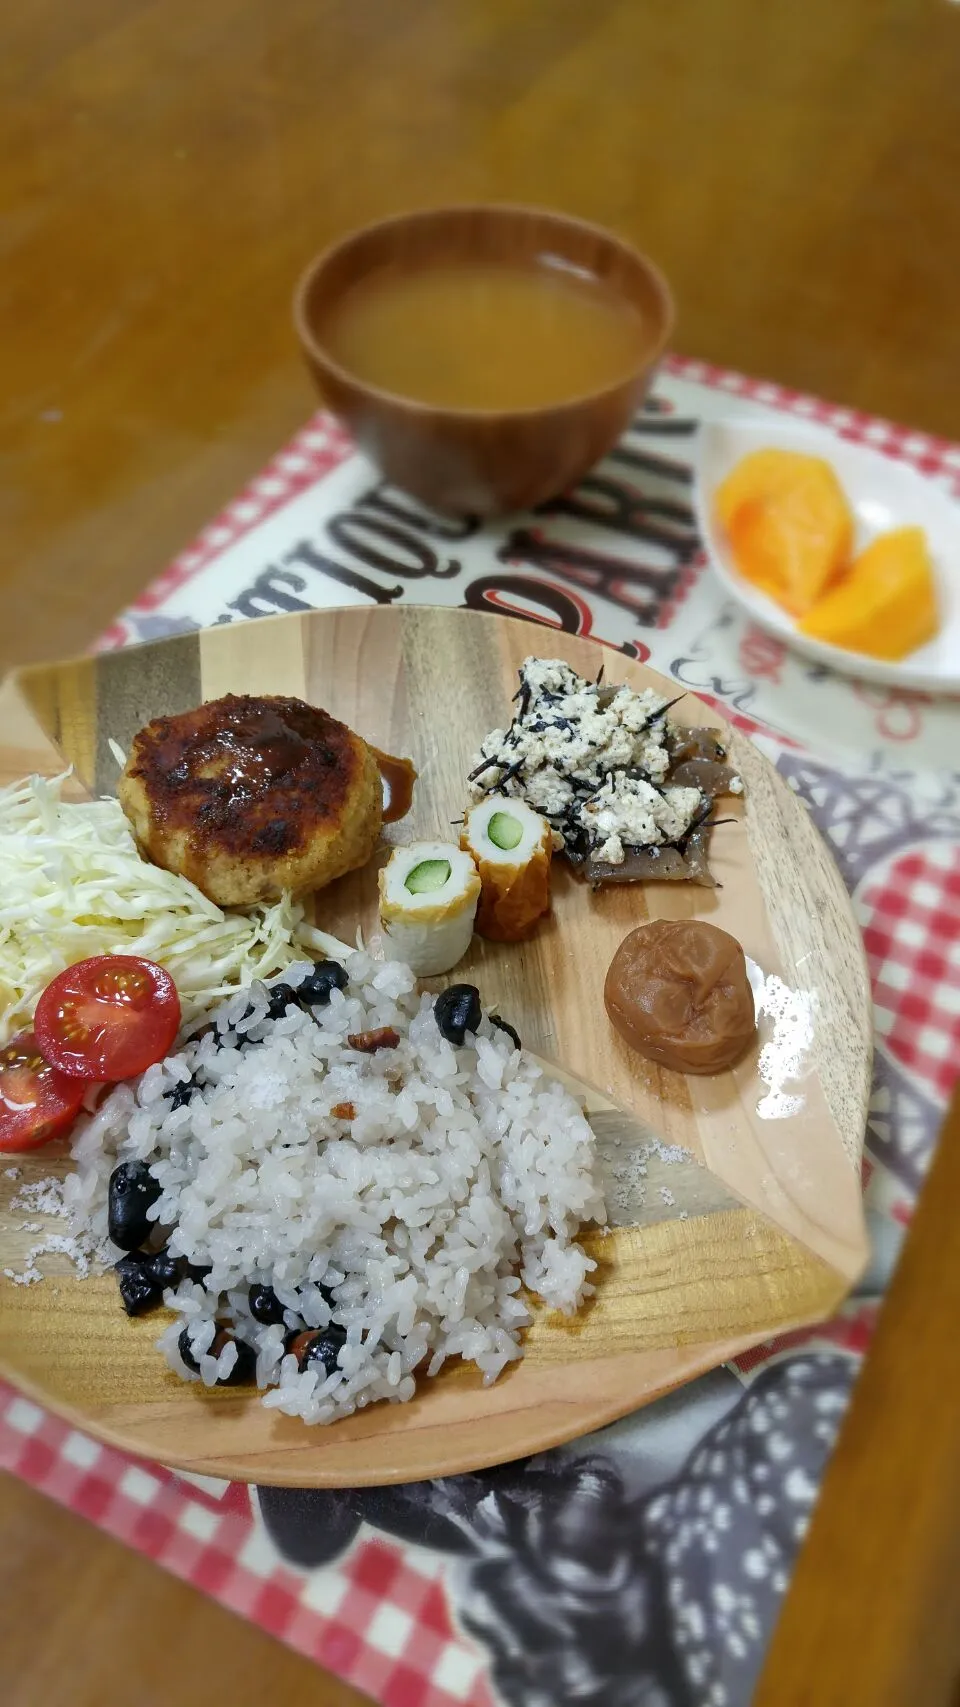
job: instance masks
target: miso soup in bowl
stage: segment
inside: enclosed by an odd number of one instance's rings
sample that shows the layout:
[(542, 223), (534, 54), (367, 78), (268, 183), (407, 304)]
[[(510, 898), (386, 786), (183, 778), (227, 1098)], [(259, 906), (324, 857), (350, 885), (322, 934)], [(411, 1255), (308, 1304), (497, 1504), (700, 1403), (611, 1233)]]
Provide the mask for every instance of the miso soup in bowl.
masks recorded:
[(324, 400), (391, 479), (440, 511), (488, 514), (534, 505), (570, 485), (608, 450), (640, 406), (673, 323), (669, 288), (649, 261), (612, 234), (557, 214), (503, 205), (431, 210), (381, 222), (345, 238), (310, 265), (297, 290), (294, 315), (304, 353)]

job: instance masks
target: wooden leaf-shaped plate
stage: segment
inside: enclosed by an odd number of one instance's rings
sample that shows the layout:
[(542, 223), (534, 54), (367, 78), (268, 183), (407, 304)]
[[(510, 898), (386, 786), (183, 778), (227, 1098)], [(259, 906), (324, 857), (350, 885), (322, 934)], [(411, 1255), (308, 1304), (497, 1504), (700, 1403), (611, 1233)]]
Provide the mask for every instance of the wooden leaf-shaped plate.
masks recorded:
[[(517, 1026), (525, 1045), (587, 1085), (607, 1163), (635, 1178), (614, 1219), (633, 1222), (586, 1238), (599, 1263), (596, 1295), (573, 1321), (540, 1310), (528, 1334), (524, 1359), (489, 1388), (468, 1368), (450, 1365), (406, 1406), (378, 1405), (329, 1427), (312, 1429), (265, 1409), (248, 1392), (203, 1390), (170, 1374), (153, 1348), (159, 1318), (125, 1319), (110, 1275), (80, 1281), (66, 1271), (29, 1288), (0, 1279), (0, 1370), (18, 1385), (83, 1428), (141, 1456), (233, 1479), (306, 1486), (375, 1484), (451, 1474), (530, 1454), (609, 1422), (755, 1343), (831, 1313), (864, 1267), (867, 1251), (860, 1192), (860, 1162), (871, 1049), (871, 1009), (861, 941), (842, 882), (805, 809), (758, 750), (690, 695), (672, 715), (721, 728), (744, 780), (743, 801), (726, 801), (710, 855), (720, 888), (661, 883), (592, 893), (556, 862), (554, 913), (531, 943), (512, 947), (477, 940), (452, 977), (471, 980)], [(465, 803), (465, 774), (484, 734), (508, 723), (519, 663), (530, 653), (563, 656), (581, 673), (675, 694), (673, 683), (593, 643), (516, 620), (452, 610), (399, 608), (328, 611), (220, 627), (148, 646), (24, 672), (5, 688), (0, 765), (6, 782), (32, 769), (51, 774), (69, 758), (82, 784), (96, 793), (113, 793), (118, 770), (107, 740), (126, 748), (141, 723), (229, 691), (294, 694), (325, 707), (382, 749), (412, 756), (420, 774), (411, 817), (387, 831), (390, 839), (448, 836)], [(624, 1046), (607, 1021), (601, 996), (607, 965), (624, 934), (648, 917), (707, 917), (733, 933), (759, 968), (810, 997), (814, 1035), (786, 1117), (765, 1119), (757, 1050), (732, 1072), (695, 1079), (647, 1066)], [(376, 862), (316, 896), (316, 922), (346, 939), (376, 927)], [(50, 1149), (22, 1159), (18, 1183), (0, 1176), (0, 1267), (15, 1267), (30, 1239), (8, 1202), (23, 1181), (70, 1165)], [(674, 1164), (636, 1153), (650, 1131), (691, 1158)]]

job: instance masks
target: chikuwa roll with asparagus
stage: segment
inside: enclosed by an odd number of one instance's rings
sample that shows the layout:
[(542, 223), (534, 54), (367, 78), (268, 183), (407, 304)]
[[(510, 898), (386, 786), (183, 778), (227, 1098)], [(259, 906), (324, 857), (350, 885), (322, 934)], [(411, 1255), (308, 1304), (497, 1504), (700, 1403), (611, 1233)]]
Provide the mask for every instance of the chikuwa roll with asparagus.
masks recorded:
[(472, 857), (454, 845), (437, 841), (416, 843), (394, 848), (387, 865), (379, 872), (381, 925), (392, 955), (408, 963), (418, 975), (429, 976), (449, 970), (464, 956), (472, 938), (481, 885)]
[(489, 795), (466, 814), (461, 835), (461, 848), (474, 857), (482, 885), (476, 927), (480, 935), (492, 940), (511, 942), (529, 937), (550, 908), (550, 869), (553, 847), (552, 831), (547, 821), (519, 799), (502, 795)]

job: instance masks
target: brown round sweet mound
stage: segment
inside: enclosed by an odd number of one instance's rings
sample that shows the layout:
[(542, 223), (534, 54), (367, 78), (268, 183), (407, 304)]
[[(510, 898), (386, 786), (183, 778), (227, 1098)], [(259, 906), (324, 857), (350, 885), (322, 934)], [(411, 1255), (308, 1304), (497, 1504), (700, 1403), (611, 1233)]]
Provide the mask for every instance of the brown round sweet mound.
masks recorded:
[(382, 789), (376, 759), (362, 738), (323, 710), (284, 696), (226, 695), (186, 712), (153, 720), (137, 733), (118, 785), (118, 797), (142, 849), (158, 865), (187, 877), (220, 906), (242, 905), (277, 897), (284, 890), (317, 889), (367, 862), (376, 846), (382, 825)]
[(736, 1062), (756, 1036), (755, 1006), (741, 945), (730, 934), (702, 920), (654, 921), (632, 931), (620, 945), (608, 969), (604, 992), (605, 1006), (612, 1023), (629, 1044), (648, 1059), (681, 1072), (704, 1074), (723, 1070)]

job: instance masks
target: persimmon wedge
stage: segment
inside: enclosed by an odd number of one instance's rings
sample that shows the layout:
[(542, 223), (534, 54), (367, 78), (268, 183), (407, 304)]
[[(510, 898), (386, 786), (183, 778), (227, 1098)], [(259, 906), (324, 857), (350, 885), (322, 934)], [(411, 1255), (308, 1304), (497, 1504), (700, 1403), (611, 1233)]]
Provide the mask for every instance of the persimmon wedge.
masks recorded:
[(824, 594), (797, 624), (798, 631), (811, 638), (882, 660), (897, 661), (915, 650), (937, 634), (939, 623), (935, 578), (924, 531), (910, 525), (880, 535), (854, 559), (840, 582)]
[(838, 575), (849, 558), (853, 540), (853, 516), (833, 468), (825, 459), (805, 453), (772, 448), (751, 452), (740, 461), (717, 489), (715, 500), (716, 513), (727, 534), (739, 572), (796, 617), (805, 613)]

